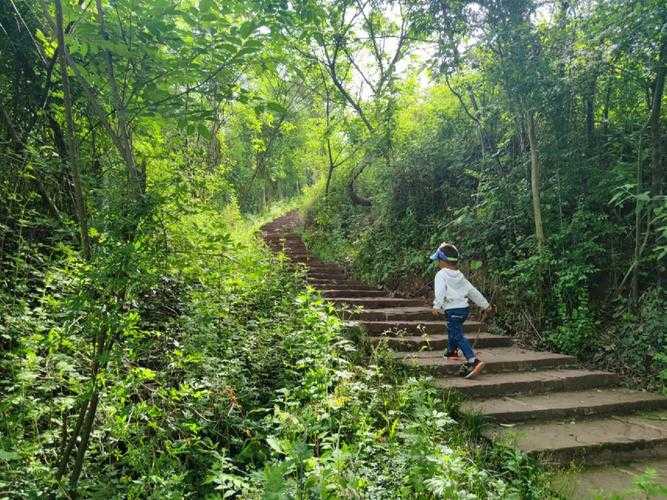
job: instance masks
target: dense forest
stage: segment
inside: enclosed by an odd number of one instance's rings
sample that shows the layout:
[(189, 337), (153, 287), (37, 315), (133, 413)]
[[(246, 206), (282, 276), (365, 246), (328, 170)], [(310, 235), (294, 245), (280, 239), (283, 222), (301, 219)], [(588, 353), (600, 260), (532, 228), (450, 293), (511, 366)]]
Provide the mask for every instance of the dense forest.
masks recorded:
[(457, 397), (441, 398), (424, 377), (399, 367), (382, 347), (372, 348), (358, 332), (349, 331), (298, 271), (259, 241), (257, 227), (288, 208), (300, 207), (305, 219), (304, 239), (322, 258), (344, 262), (358, 277), (408, 294), (427, 295), (433, 271), (427, 256), (443, 239), (458, 243), (469, 272), (499, 307), (494, 327), (516, 334), (525, 342), (571, 354), (660, 390), (667, 362), (667, 298), (664, 287), (667, 238), (665, 78), (667, 69), (667, 6), (660, 0), (231, 0), (0, 0), (0, 496), (4, 497), (257, 498), (545, 498), (552, 495), (547, 474), (534, 462), (513, 449), (479, 441), (479, 421), (459, 414)]

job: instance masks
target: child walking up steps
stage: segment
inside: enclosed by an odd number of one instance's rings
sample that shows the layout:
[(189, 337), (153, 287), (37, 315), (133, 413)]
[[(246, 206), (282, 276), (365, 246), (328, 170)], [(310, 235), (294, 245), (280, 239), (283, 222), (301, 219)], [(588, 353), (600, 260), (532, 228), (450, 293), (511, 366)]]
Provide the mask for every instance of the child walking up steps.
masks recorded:
[(444, 242), (430, 258), (438, 263), (439, 269), (434, 280), (435, 296), (432, 312), (435, 317), (444, 313), (447, 321), (448, 345), (445, 355), (448, 359), (458, 358), (458, 350), (462, 352), (465, 360), (460, 373), (466, 378), (471, 378), (479, 374), (484, 367), (484, 363), (476, 357), (475, 353), (468, 340), (463, 334), (463, 324), (469, 315), (469, 299), (486, 312), (492, 308), (486, 299), (465, 277), (458, 268), (459, 252), (455, 246)]

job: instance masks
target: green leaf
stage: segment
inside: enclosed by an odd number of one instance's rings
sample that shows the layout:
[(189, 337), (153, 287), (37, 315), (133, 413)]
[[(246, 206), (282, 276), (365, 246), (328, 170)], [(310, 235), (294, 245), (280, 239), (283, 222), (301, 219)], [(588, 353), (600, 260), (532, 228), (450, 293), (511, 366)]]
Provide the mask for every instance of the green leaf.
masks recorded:
[(11, 461), (15, 460), (19, 460), (21, 458), (19, 454), (14, 452), (11, 452), (0, 449), (0, 460)]
[(286, 452), (284, 452), (280, 442), (279, 441), (275, 436), (270, 436), (266, 438), (267, 442), (272, 449), (276, 452), (280, 454), (284, 454)]
[(274, 111), (281, 114), (285, 114), (287, 113), (287, 109), (280, 104), (276, 102), (268, 102), (266, 103), (265, 104), (265, 109), (270, 111)]
[(474, 271), (480, 269), (482, 266), (482, 262), (478, 260), (471, 260), (470, 263), (470, 269)]

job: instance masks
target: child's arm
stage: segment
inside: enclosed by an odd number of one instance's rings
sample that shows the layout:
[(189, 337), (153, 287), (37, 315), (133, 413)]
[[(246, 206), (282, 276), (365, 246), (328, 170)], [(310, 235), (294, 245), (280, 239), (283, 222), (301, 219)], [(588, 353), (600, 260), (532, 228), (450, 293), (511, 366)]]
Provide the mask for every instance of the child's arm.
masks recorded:
[(469, 282), (469, 289), (466, 295), (470, 299), (478, 306), (482, 309), (485, 310), (489, 309), (490, 305), (486, 298), (471, 284)]
[(433, 314), (435, 315), (444, 310), (444, 303), (446, 291), (446, 281), (445, 277), (443, 273), (437, 273), (435, 277), (434, 284), (435, 296), (433, 304)]

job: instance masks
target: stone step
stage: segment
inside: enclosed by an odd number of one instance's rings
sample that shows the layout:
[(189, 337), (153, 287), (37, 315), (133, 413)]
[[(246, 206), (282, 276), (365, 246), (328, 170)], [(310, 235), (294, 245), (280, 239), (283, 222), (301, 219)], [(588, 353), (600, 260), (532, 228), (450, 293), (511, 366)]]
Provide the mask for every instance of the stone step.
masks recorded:
[(323, 283), (316, 281), (309, 281), (308, 284), (321, 291), (359, 291), (382, 292), (382, 294), (386, 296), (387, 292), (377, 288), (375, 288), (361, 284), (351, 284), (339, 285), (326, 282), (327, 283)]
[[(499, 372), (566, 367), (570, 367), (576, 363), (576, 357), (547, 352), (541, 352), (524, 349), (517, 347), (480, 349), (476, 350), (477, 357), (486, 363), (480, 378)], [(418, 352), (395, 352), (394, 356), (410, 366), (419, 367), (441, 375), (457, 375), (461, 365), (461, 360), (454, 360), (446, 359), (441, 351), (422, 351)]]
[(302, 258), (298, 259), (290, 258), (289, 260), (296, 265), (305, 266), (307, 272), (310, 272), (310, 267), (311, 265), (320, 263), (321, 261), (315, 257), (310, 257), (312, 258)]
[(508, 396), (464, 403), (463, 407), (464, 411), (483, 415), (492, 421), (508, 423), (535, 420), (549, 420), (598, 415), (617, 414), (625, 414), (633, 412), (667, 409), (667, 398), (651, 393), (622, 388), (607, 388), (567, 392), (558, 392), (536, 395)]
[(347, 279), (347, 275), (342, 271), (334, 271), (336, 272), (330, 271), (324, 272), (312, 271), (308, 271), (308, 277), (315, 279), (324, 279), (343, 280)]
[(640, 415), (612, 416), (587, 419), (516, 424), (510, 427), (493, 427), (485, 433), (489, 437), (516, 446), (530, 455), (552, 464), (567, 464), (571, 462), (591, 464), (622, 462), (628, 460), (667, 456), (667, 412), (663, 410)]
[(295, 261), (292, 260), (291, 263), (296, 267), (303, 268), (304, 271), (306, 271), (306, 275), (311, 265), (311, 262), (307, 262)]
[(265, 232), (263, 238), (268, 241), (272, 241), (289, 240), (295, 241), (302, 242), (301, 236), (296, 233), (290, 232), (283, 232), (279, 231), (275, 231)]
[(311, 272), (336, 272), (340, 273), (341, 272), (345, 273), (345, 270), (339, 266), (331, 264), (327, 264), (321, 263), (323, 264), (309, 264), (307, 269)]
[(305, 251), (295, 251), (294, 249), (286, 248), (276, 248), (275, 251), (281, 251), (285, 253), (291, 260), (298, 260), (306, 258), (311, 259), (316, 259), (316, 256)]
[(306, 262), (310, 265), (315, 263), (319, 263), (321, 261), (313, 254), (301, 252), (295, 252), (288, 249), (278, 248), (274, 250), (277, 252), (284, 252), (289, 259), (295, 261), (302, 262)]
[[(322, 262), (315, 255), (311, 254), (295, 254), (288, 252), (284, 252), (287, 257), (291, 260), (295, 262), (301, 262), (308, 265)], [(282, 249), (278, 249), (275, 251), (282, 251)]]
[(312, 255), (304, 248), (300, 248), (292, 246), (277, 244), (269, 244), (269, 248), (276, 252), (280, 251), (286, 254), (291, 257), (296, 257), (301, 256)]
[[(313, 269), (313, 267), (309, 265), (308, 268), (308, 274), (313, 273), (336, 273), (340, 275), (340, 274), (347, 275), (345, 270), (340, 268), (332, 268), (324, 269), (326, 268), (318, 269)], [(323, 279), (327, 279), (329, 278), (325, 278)]]
[(575, 476), (566, 472), (554, 478), (552, 484), (563, 494), (563, 498), (580, 499), (604, 499), (645, 500), (659, 498), (643, 492), (636, 484), (637, 478), (649, 469), (655, 471), (654, 485), (667, 486), (667, 459), (662, 458), (639, 461), (597, 465), (593, 464), (585, 466), (582, 470), (578, 470)]
[(386, 291), (380, 290), (358, 289), (357, 290), (351, 289), (325, 289), (320, 292), (323, 297), (332, 298), (344, 298), (375, 297), (386, 297)]
[(296, 249), (302, 252), (308, 252), (307, 247), (302, 242), (294, 240), (275, 239), (271, 240), (265, 240), (267, 245), (273, 248)]
[[(373, 336), (369, 337), (370, 341), (375, 344), (386, 341), (389, 347), (398, 351), (435, 350), (443, 351), (447, 348), (448, 340), (447, 335), (440, 334), (434, 335), (412, 336), (401, 336), (397, 337), (387, 336)], [(512, 337), (495, 335), (487, 333), (482, 333), (475, 337), (475, 348), (501, 347), (505, 347), (513, 345), (513, 341)]]
[(311, 265), (321, 263), (321, 261), (316, 256), (312, 255), (296, 255), (286, 254), (291, 261), (304, 264), (309, 267)]
[[(444, 319), (439, 321), (434, 321), (429, 308), (429, 316), (432, 320), (404, 320), (382, 321), (352, 320), (346, 321), (347, 326), (363, 328), (368, 334), (376, 334), (395, 335), (400, 333), (429, 334), (433, 335), (445, 332), (447, 328)], [(468, 320), (463, 323), (464, 333), (473, 334), (469, 337), (472, 342), (477, 334), (483, 331), (483, 324), (478, 321), (472, 320)]]
[(482, 375), (473, 379), (464, 379), (460, 377), (446, 377), (434, 379), (434, 384), (439, 388), (459, 391), (469, 398), (482, 398), (497, 397), (518, 394), (539, 394), (557, 391), (572, 391), (615, 386), (619, 383), (620, 379), (618, 375), (609, 372), (580, 369), (556, 369), (550, 370), (497, 373), (489, 377)]
[(412, 299), (388, 297), (364, 297), (362, 298), (334, 298), (328, 299), (337, 306), (350, 308), (361, 307), (369, 309), (393, 307), (413, 307), (424, 303), (422, 299)]
[[(421, 300), (421, 304), (417, 306), (400, 306), (384, 308), (379, 308), (370, 310), (348, 311), (340, 314), (346, 319), (362, 321), (371, 321), (375, 322), (384, 321), (417, 321), (421, 320), (433, 322), (434, 318), (431, 312), (431, 308), (423, 305), (424, 300)], [(444, 324), (444, 318), (441, 317), (441, 324)]]
[(354, 280), (348, 280), (350, 279), (342, 280), (318, 279), (307, 278), (308, 283), (312, 286), (322, 289), (340, 289), (344, 288), (351, 289), (362, 289), (377, 290), (377, 288), (374, 288)]
[[(284, 252), (287, 258), (291, 261), (301, 263), (305, 265), (310, 268), (310, 266), (315, 266), (320, 265), (325, 263), (313, 254), (303, 254), (295, 255), (289, 252)], [(282, 251), (282, 249), (278, 249), (275, 251)]]

